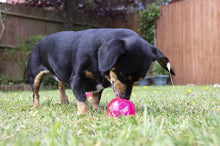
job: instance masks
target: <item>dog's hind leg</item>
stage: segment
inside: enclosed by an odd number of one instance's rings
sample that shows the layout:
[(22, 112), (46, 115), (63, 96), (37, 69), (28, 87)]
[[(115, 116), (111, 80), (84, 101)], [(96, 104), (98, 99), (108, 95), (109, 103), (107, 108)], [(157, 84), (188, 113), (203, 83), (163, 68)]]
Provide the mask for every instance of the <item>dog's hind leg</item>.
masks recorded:
[(61, 104), (69, 104), (69, 101), (65, 91), (65, 83), (64, 83), (60, 81), (58, 84), (60, 94), (60, 98)]
[(92, 102), (92, 104), (93, 110), (97, 109), (98, 111), (102, 111), (102, 109), (100, 105), (100, 102), (102, 91), (98, 92), (93, 93)]
[(43, 77), (45, 74), (49, 74), (50, 72), (48, 70), (45, 70), (41, 71), (35, 76), (33, 88), (34, 95), (33, 96), (34, 103), (34, 107), (38, 108), (40, 104), (39, 101), (39, 91), (40, 87)]

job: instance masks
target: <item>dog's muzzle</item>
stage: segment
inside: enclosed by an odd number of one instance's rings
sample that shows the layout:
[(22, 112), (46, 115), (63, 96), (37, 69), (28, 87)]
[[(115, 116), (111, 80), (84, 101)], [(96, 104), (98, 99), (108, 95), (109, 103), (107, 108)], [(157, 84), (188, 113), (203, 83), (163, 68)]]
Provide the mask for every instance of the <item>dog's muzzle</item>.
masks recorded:
[(120, 93), (114, 89), (114, 82), (112, 82), (112, 87), (116, 97), (118, 97), (129, 100), (131, 95), (133, 84), (128, 84), (126, 85), (127, 87), (124, 93)]

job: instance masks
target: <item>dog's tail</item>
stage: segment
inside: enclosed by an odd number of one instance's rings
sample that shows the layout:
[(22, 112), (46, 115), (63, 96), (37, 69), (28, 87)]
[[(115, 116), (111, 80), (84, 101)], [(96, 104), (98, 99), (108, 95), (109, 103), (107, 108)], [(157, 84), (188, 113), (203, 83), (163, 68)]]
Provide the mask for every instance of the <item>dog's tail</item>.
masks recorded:
[(35, 77), (40, 71), (45, 70), (47, 69), (42, 65), (40, 57), (38, 51), (38, 45), (36, 45), (31, 53), (29, 57), (27, 68), (28, 73), (29, 83), (31, 87), (32, 90), (34, 90), (34, 83)]

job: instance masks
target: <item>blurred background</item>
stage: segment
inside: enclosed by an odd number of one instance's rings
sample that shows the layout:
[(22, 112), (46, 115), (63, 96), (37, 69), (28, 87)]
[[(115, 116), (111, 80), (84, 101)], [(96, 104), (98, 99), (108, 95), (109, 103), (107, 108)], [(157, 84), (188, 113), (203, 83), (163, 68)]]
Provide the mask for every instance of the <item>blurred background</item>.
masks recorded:
[[(209, 1), (199, 0), (82, 0), (6, 0), (0, 0), (0, 85), (28, 84), (26, 67), (29, 54), (37, 42), (45, 36), (52, 33), (65, 30), (72, 30), (76, 31), (91, 28), (128, 28), (134, 30), (150, 43), (156, 45), (165, 55), (169, 57), (171, 63), (177, 75), (173, 77), (175, 84), (183, 85), (188, 84), (204, 85), (207, 84), (220, 84), (220, 63), (218, 63), (220, 56), (220, 43), (219, 45), (220, 32), (219, 28), (220, 24), (220, 0), (214, 0)], [(152, 66), (146, 76), (155, 76), (157, 71)], [(54, 85), (54, 82), (49, 79), (44, 83), (47, 85)]]

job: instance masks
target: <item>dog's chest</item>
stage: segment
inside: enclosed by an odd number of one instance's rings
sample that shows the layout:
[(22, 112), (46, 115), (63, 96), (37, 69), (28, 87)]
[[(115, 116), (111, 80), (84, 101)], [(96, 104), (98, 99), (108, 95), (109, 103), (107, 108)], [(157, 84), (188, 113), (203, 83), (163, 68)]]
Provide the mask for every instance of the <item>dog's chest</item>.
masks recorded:
[(101, 83), (103, 79), (104, 78), (100, 76), (102, 75), (98, 75), (96, 72), (96, 74), (91, 72), (87, 70), (85, 72), (85, 78), (84, 83), (85, 89), (88, 93), (88, 91), (99, 92), (104, 89), (103, 85)]
[(98, 81), (89, 79), (85, 79), (84, 84), (84, 85), (86, 92), (99, 92), (105, 88), (101, 85), (103, 84), (100, 84)]

